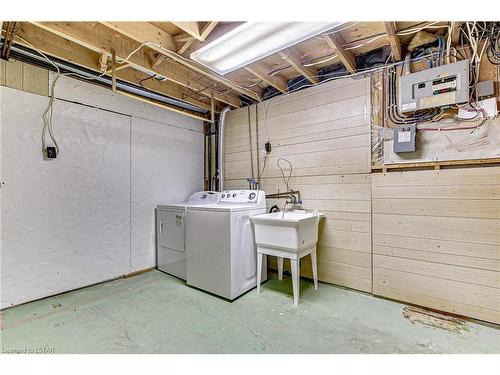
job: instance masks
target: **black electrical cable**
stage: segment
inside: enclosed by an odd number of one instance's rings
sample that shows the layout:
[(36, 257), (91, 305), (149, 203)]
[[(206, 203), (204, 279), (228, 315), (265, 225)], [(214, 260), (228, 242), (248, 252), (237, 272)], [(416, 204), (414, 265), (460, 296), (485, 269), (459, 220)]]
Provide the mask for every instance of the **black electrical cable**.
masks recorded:
[(151, 79), (155, 78), (158, 75), (154, 74), (150, 76), (140, 80), (139, 83), (140, 86), (144, 88), (143, 83), (144, 82)]

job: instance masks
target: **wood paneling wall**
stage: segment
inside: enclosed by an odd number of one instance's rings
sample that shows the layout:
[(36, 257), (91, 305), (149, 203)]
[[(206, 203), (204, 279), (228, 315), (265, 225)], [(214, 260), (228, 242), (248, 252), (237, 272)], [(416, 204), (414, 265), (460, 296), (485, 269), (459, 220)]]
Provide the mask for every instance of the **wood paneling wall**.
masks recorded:
[[(268, 156), (262, 179), (262, 188), (268, 193), (284, 191), (285, 187), (277, 162), (280, 157), (288, 159), (293, 164), (293, 175), (289, 185), (301, 192), (305, 209), (317, 209), (326, 213), (326, 218), (321, 225), (318, 252), (318, 271), (320, 280), (346, 286), (356, 289), (371, 292), (371, 236), (370, 123), (369, 79), (348, 79), (331, 82), (274, 99), (269, 103), (250, 106), (250, 130), (248, 107), (228, 112), (226, 125), (224, 163), (227, 189), (247, 188), (246, 178), (252, 176), (250, 154), (252, 155), (254, 168), (253, 175), (257, 178), (257, 155), (262, 169), (264, 161), (264, 143), (270, 138), (273, 150)], [(303, 275), (311, 277), (310, 262), (307, 256), (302, 262), (301, 269)], [(275, 204), (282, 206), (284, 201), (268, 200), (269, 207)], [(255, 124), (258, 110), (258, 130)], [(267, 104), (267, 123), (264, 115)], [(271, 266), (275, 265), (271, 258)]]
[(500, 167), (480, 167), (478, 168), (450, 169), (435, 171), (411, 171), (372, 174), (373, 246), (373, 292), (378, 295), (492, 322), (500, 323)]
[(8, 60), (10, 61), (0, 60), (0, 85), (40, 95), (48, 96), (49, 87), (48, 74), (48, 70), (40, 68), (30, 64), (25, 63), (12, 59)]

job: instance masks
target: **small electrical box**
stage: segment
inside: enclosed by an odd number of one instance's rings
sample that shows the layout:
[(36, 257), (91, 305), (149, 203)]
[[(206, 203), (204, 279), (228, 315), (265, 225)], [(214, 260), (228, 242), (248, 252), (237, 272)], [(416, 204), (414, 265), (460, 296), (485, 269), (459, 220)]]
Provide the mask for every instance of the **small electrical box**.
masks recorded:
[(411, 152), (416, 151), (416, 146), (415, 142), (416, 134), (416, 125), (404, 125), (400, 126), (394, 128), (393, 133), (393, 145), (394, 145), (393, 149), (394, 153)]
[(47, 146), (45, 152), (46, 150), (46, 158), (49, 159), (55, 159), (57, 156), (56, 148), (55, 147)]
[(398, 108), (401, 113), (405, 113), (425, 109), (445, 106), (460, 103), (468, 102), (469, 98), (469, 60), (462, 60), (457, 62), (432, 68), (401, 76), (398, 83)]
[(493, 82), (492, 80), (488, 80), (486, 81), (482, 81), (477, 83), (476, 88), (476, 96), (479, 98), (489, 96), (493, 96), (494, 94), (494, 87)]

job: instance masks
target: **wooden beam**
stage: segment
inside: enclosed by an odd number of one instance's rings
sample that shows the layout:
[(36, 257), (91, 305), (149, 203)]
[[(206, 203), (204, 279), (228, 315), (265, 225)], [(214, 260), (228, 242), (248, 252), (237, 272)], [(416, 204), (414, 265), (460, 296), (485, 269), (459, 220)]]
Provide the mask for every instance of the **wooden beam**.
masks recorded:
[[(175, 39), (174, 37), (174, 40), (179, 41), (184, 41), (184, 44), (178, 49), (177, 53), (182, 55), (185, 51), (186, 52), (196, 39), (188, 34), (186, 35), (189, 35), (189, 39), (185, 40), (184, 39), (186, 38), (181, 38)], [(201, 33), (200, 40), (202, 41), (206, 39), (210, 33), (216, 26), (219, 22), (208, 22)]]
[(194, 37), (186, 33), (182, 34), (181, 34), (173, 36), (173, 38), (176, 43), (180, 43), (185, 42), (191, 40), (196, 40)]
[(422, 168), (426, 167), (433, 168), (438, 164), (440, 169), (444, 166), (455, 166), (476, 165), (495, 164), (500, 165), (500, 158), (492, 158), (488, 159), (475, 159), (459, 160), (437, 161), (425, 162), (405, 163), (387, 164), (379, 166), (372, 166), (372, 171), (384, 169), (388, 170), (412, 168)]
[(333, 50), (337, 56), (346, 68), (350, 73), (356, 73), (356, 62), (354, 54), (350, 51), (343, 48), (342, 45), (345, 44), (345, 41), (339, 32), (332, 34), (327, 34), (324, 38), (327, 43)]
[[(102, 73), (99, 64), (99, 60), (102, 55), (94, 51), (37, 27), (29, 23), (21, 22), (17, 35), (18, 35), (49, 56), (54, 56), (82, 67), (97, 72)], [(143, 86), (157, 93), (209, 110), (210, 106), (209, 101), (203, 102), (196, 99), (191, 91), (183, 87), (172, 82), (160, 82), (155, 79), (144, 81)], [(148, 76), (143, 73), (131, 68), (119, 70), (117, 67), (116, 74), (117, 79), (133, 84), (138, 85), (140, 80)], [(16, 42), (30, 48), (30, 46), (16, 38)], [(110, 71), (106, 72), (109, 76)]]
[(172, 25), (173, 24), (188, 34), (201, 41), (204, 40), (201, 38), (200, 27), (199, 22), (194, 21), (190, 21), (188, 22), (172, 22)]
[(389, 21), (391, 22), (384, 22), (386, 30), (389, 40), (393, 55), (394, 59), (394, 61), (401, 61), (402, 59), (402, 49), (400, 40), (397, 34), (397, 32), (395, 22)]
[(111, 58), (112, 65), (111, 70), (112, 70), (111, 75), (112, 73), (112, 91), (116, 92), (116, 54), (114, 49), (113, 48), (111, 52), (112, 56), (112, 60)]
[(176, 51), (176, 43), (171, 35), (159, 29), (153, 25), (147, 22), (102, 22), (100, 23), (115, 31), (130, 38), (135, 40), (139, 39), (143, 42), (147, 41), (156, 43), (160, 45), (164, 48), (171, 51)]
[(166, 57), (166, 56), (160, 53), (158, 53), (155, 58), (151, 65), (151, 69), (152, 67), (153, 69), (159, 66), (161, 63)]
[(187, 51), (190, 46), (191, 46), (194, 41), (194, 38), (193, 40), (189, 40), (184, 43), (179, 49), (177, 52), (177, 53), (182, 55), (183, 53)]
[[(114, 71), (117, 72), (119, 71), (127, 68), (131, 66), (130, 65), (126, 63), (121, 65), (115, 66)], [(106, 74), (108, 74), (112, 73), (112, 70), (114, 69), (108, 69), (106, 72)]]
[[(90, 49), (100, 53), (104, 52), (110, 54), (111, 49), (114, 48), (117, 56), (117, 60), (125, 59), (132, 51), (137, 50), (138, 51), (129, 58), (128, 63), (133, 67), (139, 70), (149, 70), (152, 72), (165, 77), (171, 81), (188, 88), (208, 97), (210, 97), (209, 89), (212, 89), (209, 82), (203, 82), (203, 76), (169, 59), (154, 69), (150, 68), (151, 60), (151, 55), (155, 54), (151, 48), (145, 46), (140, 49), (141, 44), (135, 40), (130, 40), (111, 33), (109, 28), (100, 23), (90, 22), (31, 22), (42, 29)], [(240, 101), (238, 96), (217, 93), (215, 96), (217, 100), (235, 107), (240, 107)]]
[(207, 121), (207, 116), (200, 113), (198, 113), (185, 109), (156, 101), (142, 97), (137, 95), (122, 91), (117, 91), (118, 93), (123, 95), (137, 100), (143, 102), (160, 107), (161, 108), (165, 109), (193, 118), (203, 121)]
[(199, 40), (203, 41), (207, 38), (210, 33), (212, 32), (219, 22), (215, 21), (210, 21), (212, 22), (207, 22), (202, 31), (200, 37), (201, 39)]
[(285, 52), (279, 52), (279, 55), (286, 61), (302, 76), (308, 79), (311, 83), (315, 84), (319, 83), (318, 72), (317, 70), (311, 67), (304, 67), (301, 63), (297, 52), (290, 49)]
[(451, 44), (454, 46), (458, 45), (460, 34), (460, 26), (461, 26), (463, 22), (459, 21), (453, 21), (450, 26), (451, 28)]
[(279, 91), (283, 93), (287, 93), (288, 87), (287, 80), (277, 74), (273, 76), (267, 73), (266, 69), (263, 66), (256, 63), (246, 66), (245, 69), (246, 70), (265, 82), (269, 85), (275, 88)]
[[(254, 100), (261, 101), (259, 96), (256, 92), (233, 83), (228, 79), (213, 72), (201, 65), (180, 55), (176, 51), (176, 45), (171, 36), (162, 30), (153, 25), (148, 23), (148, 28), (151, 32), (151, 27), (156, 29), (156, 33), (169, 35), (174, 44), (169, 48), (165, 48), (163, 45), (160, 47), (154, 44), (150, 44), (144, 49), (149, 48), (164, 54), (177, 63), (191, 70), (216, 82), (224, 84), (235, 91), (248, 97)], [(139, 26), (134, 26), (134, 29), (129, 29), (130, 22), (125, 22), (121, 23), (115, 23), (112, 29), (140, 43), (144, 43), (150, 41), (147, 37), (147, 34), (135, 32)], [(109, 27), (106, 22), (101, 25)], [(226, 103), (235, 106), (234, 100), (232, 103)], [(221, 100), (217, 98), (221, 94), (217, 94), (215, 99)], [(239, 98), (237, 101), (239, 107)]]

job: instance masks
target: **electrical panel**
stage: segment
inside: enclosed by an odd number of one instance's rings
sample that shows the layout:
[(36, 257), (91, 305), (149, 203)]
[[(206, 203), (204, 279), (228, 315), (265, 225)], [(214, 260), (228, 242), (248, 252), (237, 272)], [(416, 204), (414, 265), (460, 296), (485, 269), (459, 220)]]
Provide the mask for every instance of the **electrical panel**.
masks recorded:
[(394, 153), (408, 152), (412, 152), (416, 151), (415, 139), (416, 137), (416, 125), (404, 125), (402, 126), (398, 126), (394, 128), (393, 133), (393, 145), (394, 145), (393, 149)]
[(494, 94), (494, 87), (493, 82), (492, 80), (488, 80), (486, 81), (478, 82), (476, 86), (476, 95), (479, 99), (480, 97), (493, 96)]
[(403, 75), (399, 78), (398, 91), (398, 102), (399, 112), (404, 113), (431, 108), (440, 107), (460, 103), (468, 102), (469, 98), (469, 60), (462, 60), (457, 62), (423, 70), (418, 72)]

